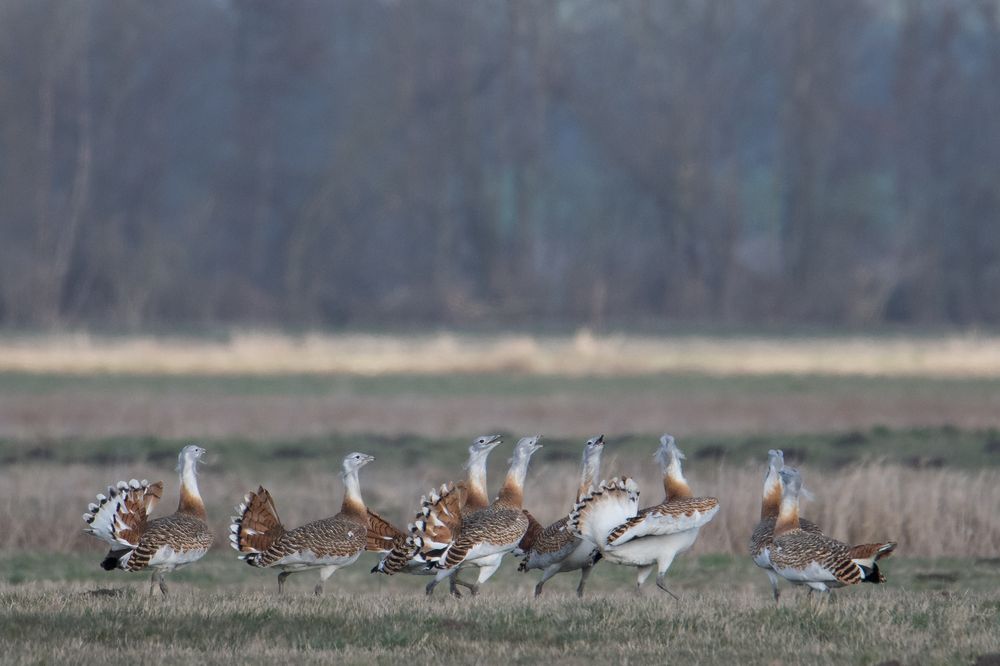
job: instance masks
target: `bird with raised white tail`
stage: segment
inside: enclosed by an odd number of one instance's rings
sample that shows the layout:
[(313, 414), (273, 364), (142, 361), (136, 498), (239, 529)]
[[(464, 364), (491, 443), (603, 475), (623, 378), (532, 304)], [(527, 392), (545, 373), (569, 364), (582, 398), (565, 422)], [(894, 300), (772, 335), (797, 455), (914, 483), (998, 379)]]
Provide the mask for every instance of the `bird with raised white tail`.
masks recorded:
[[(784, 465), (783, 451), (771, 449), (768, 453), (768, 470), (764, 480), (760, 519), (751, 536), (749, 547), (751, 557), (756, 565), (764, 569), (771, 583), (773, 596), (777, 603), (781, 594), (778, 585), (779, 576), (774, 572), (770, 562), (770, 551), (773, 544), (775, 524), (778, 516), (781, 500), (781, 482), (779, 474)], [(813, 522), (800, 517), (800, 528), (807, 532), (821, 533), (820, 528)]]
[(251, 566), (278, 569), (278, 592), (282, 592), (285, 579), (293, 573), (319, 569), (320, 579), (314, 590), (316, 595), (322, 594), (323, 583), (336, 571), (355, 562), (367, 546), (370, 518), (360, 492), (359, 469), (375, 459), (371, 455), (355, 452), (346, 456), (342, 463), (345, 492), (340, 512), (332, 517), (315, 521), (291, 530), (286, 530), (278, 516), (275, 505), (269, 492), (262, 487), (246, 495), (232, 519), (230, 539), (232, 547), (240, 553), (239, 558)]
[[(433, 575), (437, 573), (429, 559), (439, 557), (457, 533), (463, 517), (489, 506), (486, 469), (489, 453), (503, 441), (499, 435), (483, 435), (476, 438), (468, 448), (469, 457), (466, 464), (467, 478), (465, 482), (443, 484), (439, 489), (432, 489), (421, 498), (420, 507), (410, 527), (411, 534), (422, 534), (419, 548), (410, 534), (398, 534), (378, 564), (372, 569), (372, 573), (382, 573), (392, 575), (399, 572), (421, 575)], [(456, 574), (449, 578), (451, 593), (459, 597), (455, 585), (461, 585), (472, 590), (472, 585), (460, 580)]]
[[(536, 597), (541, 594), (545, 582), (559, 573), (580, 570), (581, 576), (577, 589), (577, 596), (582, 597), (587, 579), (601, 555), (594, 542), (575, 536), (568, 527), (569, 516), (567, 515), (534, 534), (527, 543), (521, 541), (525, 554), (518, 571), (525, 572), (534, 569), (543, 569), (543, 574), (534, 591)], [(587, 440), (584, 448), (580, 483), (573, 505), (593, 490), (593, 484), (600, 479), (600, 462), (605, 443), (604, 434)]]
[[(542, 447), (538, 442), (539, 436), (522, 438), (517, 444), (503, 485), (497, 498), (487, 507), (463, 517), (453, 538), (439, 554), (435, 553), (427, 558), (438, 571), (434, 579), (427, 587), (427, 593), (431, 594), (435, 585), (446, 578), (455, 574), (463, 564), (475, 564), (479, 566), (477, 581), (472, 587), (472, 594), (477, 594), (480, 585), (490, 578), (499, 567), (503, 556), (517, 548), (529, 526), (529, 519), (523, 508), (523, 486), (531, 455)], [(428, 528), (416, 530), (412, 536), (417, 546), (423, 548), (424, 540), (431, 538)]]
[(799, 497), (802, 490), (801, 476), (795, 468), (785, 467), (779, 473), (782, 489), (780, 509), (774, 529), (774, 539), (769, 555), (770, 563), (775, 573), (795, 584), (807, 585), (811, 591), (827, 592), (831, 589), (862, 582), (883, 583), (885, 579), (879, 568), (878, 561), (891, 555), (897, 544), (890, 541), (851, 546), (823, 534), (803, 529), (799, 515)]
[(617, 478), (605, 482), (578, 502), (570, 516), (569, 525), (574, 534), (594, 542), (605, 559), (616, 564), (638, 567), (636, 591), (640, 591), (644, 581), (656, 567), (657, 572), (656, 585), (672, 596), (677, 597), (665, 585), (664, 578), (675, 557), (693, 545), (701, 528), (715, 516), (719, 509), (718, 499), (711, 497), (694, 497), (683, 475), (681, 461), (685, 458), (670, 435), (664, 435), (654, 457), (660, 463), (666, 497), (662, 503), (638, 511), (638, 485), (630, 478)]
[(84, 531), (106, 542), (112, 547), (100, 566), (106, 570), (122, 569), (128, 571), (151, 570), (150, 594), (158, 582), (162, 595), (168, 594), (164, 574), (201, 559), (214, 542), (214, 536), (208, 526), (205, 508), (197, 485), (197, 466), (206, 451), (198, 445), (188, 445), (180, 451), (177, 469), (180, 474), (180, 498), (177, 511), (171, 515), (151, 520), (150, 515), (163, 492), (163, 481), (151, 484), (145, 480), (120, 481), (114, 486), (109, 486), (106, 494), (99, 494), (82, 518), (89, 525)]

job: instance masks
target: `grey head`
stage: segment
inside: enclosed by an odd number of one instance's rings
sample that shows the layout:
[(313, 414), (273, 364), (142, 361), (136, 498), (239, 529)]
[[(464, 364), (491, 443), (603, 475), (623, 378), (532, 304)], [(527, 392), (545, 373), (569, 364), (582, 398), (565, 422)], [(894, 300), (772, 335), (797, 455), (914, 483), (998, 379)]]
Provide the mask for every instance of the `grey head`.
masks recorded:
[(178, 457), (178, 462), (176, 471), (180, 472), (183, 471), (186, 465), (190, 465), (192, 469), (196, 469), (197, 462), (201, 462), (206, 452), (206, 450), (200, 446), (192, 444), (182, 448)]
[(779, 473), (785, 494), (797, 496), (802, 486), (802, 481), (800, 472), (795, 468), (784, 466)]
[(365, 465), (375, 460), (373, 456), (359, 452), (352, 452), (343, 458), (343, 472), (345, 476), (354, 472), (355, 472)]

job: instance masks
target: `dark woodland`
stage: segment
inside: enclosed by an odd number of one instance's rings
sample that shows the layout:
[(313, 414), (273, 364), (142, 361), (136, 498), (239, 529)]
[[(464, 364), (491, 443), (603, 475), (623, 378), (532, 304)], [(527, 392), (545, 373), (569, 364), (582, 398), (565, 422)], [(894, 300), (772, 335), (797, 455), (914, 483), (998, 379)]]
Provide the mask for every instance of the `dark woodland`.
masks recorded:
[(658, 322), (737, 326), (803, 323), (837, 328), (1000, 324), (1000, 3), (996, 0), (550, 0), (347, 0), (280, 2), (269, 0), (0, 0), (0, 328), (110, 327), (122, 330), (240, 325), (316, 328), (403, 326), (635, 326)]

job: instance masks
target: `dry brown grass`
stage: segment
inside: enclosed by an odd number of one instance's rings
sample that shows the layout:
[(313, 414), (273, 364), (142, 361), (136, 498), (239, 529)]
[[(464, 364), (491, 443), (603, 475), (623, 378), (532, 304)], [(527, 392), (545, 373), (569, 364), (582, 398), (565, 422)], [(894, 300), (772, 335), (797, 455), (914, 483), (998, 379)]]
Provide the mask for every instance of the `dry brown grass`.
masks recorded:
[(338, 373), (373, 375), (404, 373), (429, 374), (503, 372), (575, 376), (686, 372), (725, 374), (813, 374), (958, 377), (1000, 377), (1000, 336), (967, 334), (932, 338), (910, 337), (760, 337), (716, 338), (709, 336), (652, 337), (633, 335), (595, 335), (585, 330), (571, 336), (488, 335), (480, 336), (445, 333), (418, 335), (288, 335), (263, 332), (238, 332), (223, 341), (161, 337), (101, 337), (84, 334), (7, 337), (0, 339), (0, 370), (37, 373), (228, 374)]
[[(1000, 503), (1000, 471), (965, 472), (946, 469), (915, 469), (875, 464), (821, 473), (803, 469), (806, 483), (818, 496), (803, 512), (836, 538), (857, 543), (880, 539), (897, 539), (901, 555), (923, 557), (995, 557), (1000, 550), (1000, 524), (994, 514)], [(135, 476), (168, 480), (168, 489), (160, 510), (172, 510), (178, 492), (172, 475), (156, 469), (96, 468), (88, 466), (22, 465), (0, 471), (0, 514), (9, 517), (0, 535), (1, 549), (58, 552), (102, 550), (96, 541), (82, 534), (81, 515), (95, 494), (114, 481)], [(292, 525), (333, 514), (338, 509), (342, 491), (337, 475), (314, 467), (296, 472), (227, 473), (217, 468), (208, 468), (203, 475), (203, 492), (217, 535), (227, 535), (227, 518), (243, 493), (261, 482), (273, 492), (283, 520)], [(758, 519), (762, 470), (699, 462), (690, 466), (689, 478), (696, 493), (719, 496), (724, 509), (703, 532), (693, 552), (743, 554), (749, 534)], [(418, 498), (431, 486), (461, 475), (460, 471), (417, 466), (406, 470), (380, 460), (363, 474), (363, 490), (368, 503), (401, 526), (410, 519)], [(565, 463), (540, 464), (530, 471), (525, 504), (544, 522), (553, 521), (569, 509), (577, 478), (576, 466)], [(662, 499), (662, 484), (646, 461), (617, 460), (611, 455), (604, 468), (611, 473), (633, 473), (641, 485), (643, 503), (655, 503)], [(221, 538), (217, 547), (228, 548)]]

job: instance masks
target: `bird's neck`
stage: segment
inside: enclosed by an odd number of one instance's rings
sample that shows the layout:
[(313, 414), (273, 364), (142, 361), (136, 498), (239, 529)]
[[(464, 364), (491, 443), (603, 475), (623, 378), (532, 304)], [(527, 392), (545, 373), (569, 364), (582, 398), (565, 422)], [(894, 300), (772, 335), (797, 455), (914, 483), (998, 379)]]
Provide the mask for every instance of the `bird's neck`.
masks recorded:
[(677, 465), (669, 465), (664, 473), (663, 480), (666, 500), (669, 501), (679, 499), (689, 498), (693, 496), (692, 492), (688, 484), (681, 471)]
[(202, 520), (207, 520), (207, 515), (203, 501), (199, 491), (194, 461), (185, 460), (180, 474), (180, 498), (177, 512), (191, 515)]
[(585, 496), (591, 492), (594, 484), (598, 479), (600, 472), (600, 458), (598, 456), (593, 459), (589, 460), (585, 458), (582, 469), (580, 483), (577, 494), (576, 501), (580, 502)]
[(761, 511), (760, 515), (761, 519), (775, 518), (778, 516), (781, 503), (781, 485), (776, 472), (771, 471), (765, 479), (762, 497)]
[(515, 454), (515, 458), (510, 467), (497, 499), (498, 503), (517, 508), (521, 508), (523, 503), (523, 485), (526, 474), (528, 461), (527, 457), (519, 456)]
[(468, 471), (467, 495), (465, 503), (470, 509), (474, 509), (483, 508), (489, 505), (489, 497), (487, 491), (486, 462), (485, 458), (470, 460)]
[(361, 495), (358, 472), (356, 469), (344, 474), (344, 481), (345, 489), (344, 498), (342, 504), (341, 513), (356, 516), (367, 520), (367, 510)]
[(800, 528), (799, 517), (799, 503), (797, 494), (787, 494), (781, 500), (774, 531), (775, 536)]

